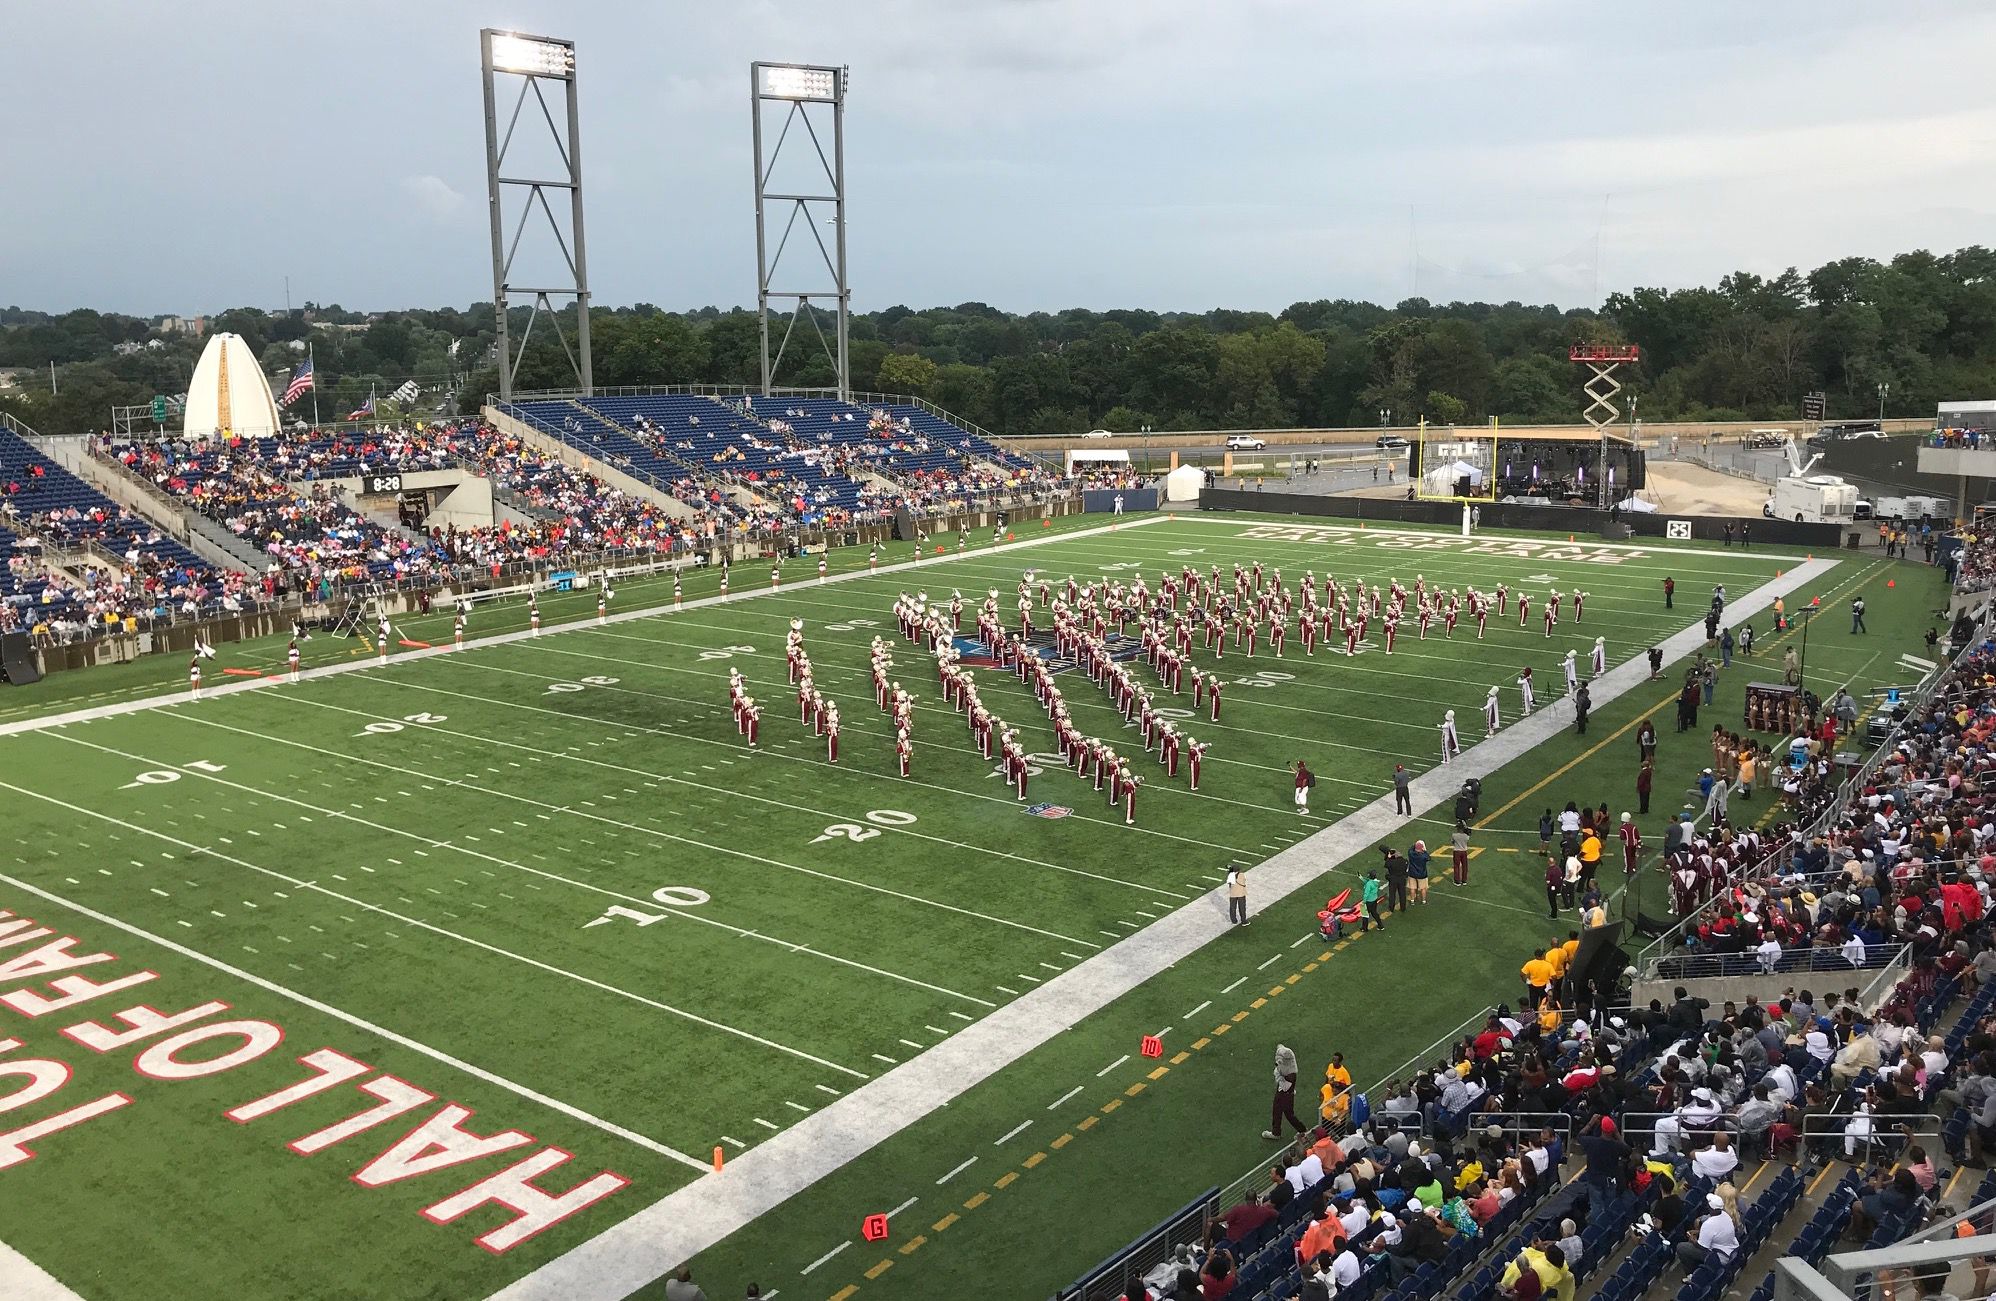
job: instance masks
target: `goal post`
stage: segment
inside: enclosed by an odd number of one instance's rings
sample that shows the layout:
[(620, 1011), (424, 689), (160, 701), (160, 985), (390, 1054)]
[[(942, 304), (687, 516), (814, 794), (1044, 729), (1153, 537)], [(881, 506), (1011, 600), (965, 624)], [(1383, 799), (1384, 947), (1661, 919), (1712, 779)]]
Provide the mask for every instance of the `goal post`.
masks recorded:
[(1499, 432), (1494, 422), (1489, 428), (1419, 427), (1413, 462), (1413, 485), (1417, 499), (1474, 502), (1493, 500), (1499, 473)]

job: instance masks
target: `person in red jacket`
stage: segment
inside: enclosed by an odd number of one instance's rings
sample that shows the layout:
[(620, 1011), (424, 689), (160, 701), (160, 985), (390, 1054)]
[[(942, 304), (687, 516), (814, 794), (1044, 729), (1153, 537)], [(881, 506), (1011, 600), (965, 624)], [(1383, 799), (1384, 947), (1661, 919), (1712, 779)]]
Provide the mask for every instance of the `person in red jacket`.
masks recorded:
[(1298, 759), (1294, 765), (1294, 802), (1296, 810), (1300, 815), (1308, 812), (1307, 803), (1310, 790), (1314, 786), (1315, 778), (1302, 759)]

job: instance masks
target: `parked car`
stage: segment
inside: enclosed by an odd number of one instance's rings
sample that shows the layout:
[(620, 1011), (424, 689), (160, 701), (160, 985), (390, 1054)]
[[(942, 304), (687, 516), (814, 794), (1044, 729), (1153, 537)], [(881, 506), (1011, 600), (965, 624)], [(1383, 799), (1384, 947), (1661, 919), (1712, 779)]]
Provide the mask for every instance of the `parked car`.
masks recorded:
[(1376, 447), (1382, 450), (1406, 448), (1410, 445), (1407, 439), (1398, 435), (1383, 435), (1376, 439)]
[(1112, 432), (1105, 429), (1098, 428), (1086, 432), (1082, 437), (1090, 439), (1110, 438), (1114, 436)]
[(1783, 446), (1788, 440), (1787, 431), (1782, 429), (1754, 429), (1745, 436), (1744, 445), (1750, 449), (1775, 448)]
[(1267, 446), (1266, 441), (1260, 438), (1244, 435), (1234, 435), (1227, 438), (1224, 445), (1227, 450), (1244, 450), (1257, 451), (1264, 450)]

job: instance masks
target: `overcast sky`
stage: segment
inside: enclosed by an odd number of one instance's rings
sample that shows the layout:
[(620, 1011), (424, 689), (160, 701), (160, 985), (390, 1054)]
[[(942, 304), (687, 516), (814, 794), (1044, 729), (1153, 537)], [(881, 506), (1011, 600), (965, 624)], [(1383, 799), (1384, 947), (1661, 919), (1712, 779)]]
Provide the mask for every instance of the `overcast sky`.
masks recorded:
[(1977, 104), (1976, 79), (1996, 55), (1996, 8), (1967, 1), (1897, 5), (1786, 3), (1557, 4), (1528, 0), (580, 0), (341, 0), (311, 5), (82, 0), (12, 7), (0, 94), (0, 304), (190, 313), (292, 298), (371, 308), (471, 303), (491, 296), (476, 31), (489, 24), (577, 41), (591, 282), (599, 305), (646, 301), (675, 309), (753, 303), (755, 276), (747, 63), (753, 58), (846, 64), (850, 269), (856, 310), (980, 300), (1008, 308), (1273, 309), (1314, 297), (1522, 300), (1588, 306), (1613, 289), (1709, 283), (1724, 273), (1991, 241), (1996, 200), (1996, 107)]

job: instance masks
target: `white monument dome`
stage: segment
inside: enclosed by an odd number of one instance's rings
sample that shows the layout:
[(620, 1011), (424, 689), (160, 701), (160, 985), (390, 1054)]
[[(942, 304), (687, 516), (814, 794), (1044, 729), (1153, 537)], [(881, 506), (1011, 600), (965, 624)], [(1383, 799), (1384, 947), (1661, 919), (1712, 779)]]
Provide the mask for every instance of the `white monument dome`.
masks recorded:
[(246, 340), (234, 333), (217, 333), (209, 339), (196, 366), (186, 401), (184, 430), (188, 437), (217, 436), (261, 437), (279, 433), (281, 426), (279, 411), (267, 381)]

